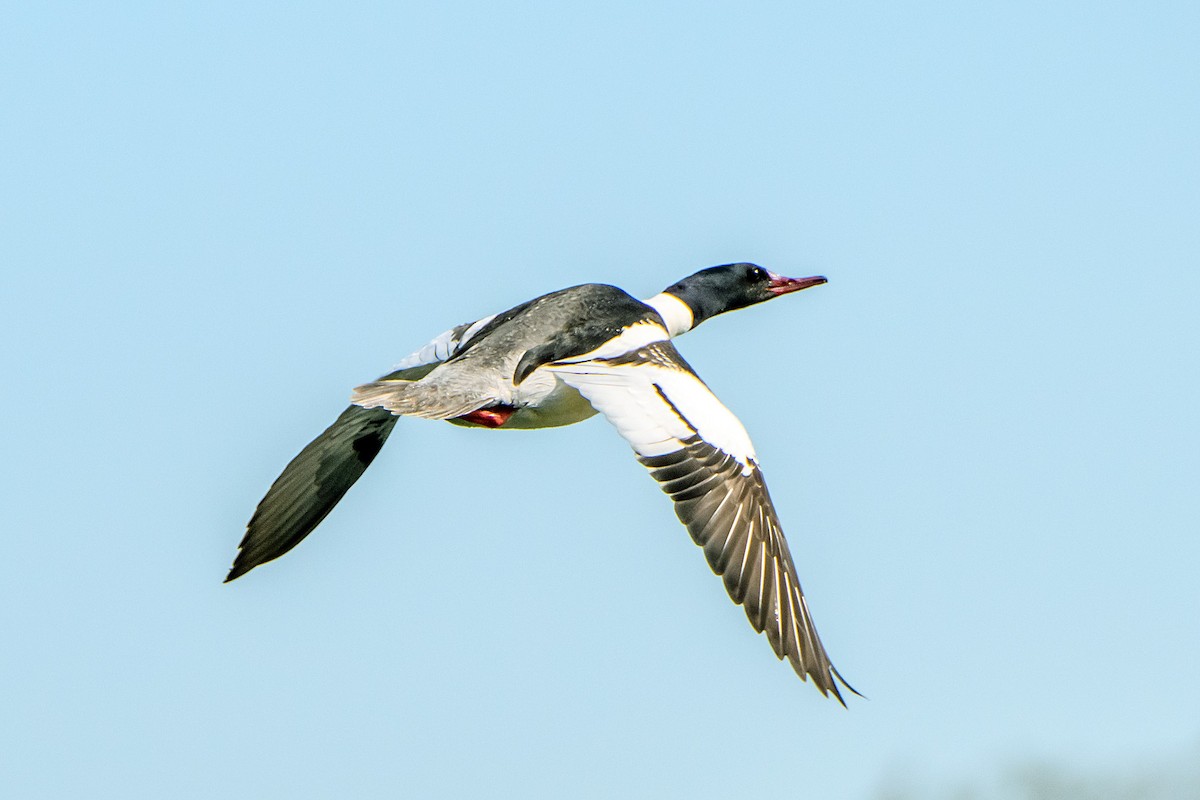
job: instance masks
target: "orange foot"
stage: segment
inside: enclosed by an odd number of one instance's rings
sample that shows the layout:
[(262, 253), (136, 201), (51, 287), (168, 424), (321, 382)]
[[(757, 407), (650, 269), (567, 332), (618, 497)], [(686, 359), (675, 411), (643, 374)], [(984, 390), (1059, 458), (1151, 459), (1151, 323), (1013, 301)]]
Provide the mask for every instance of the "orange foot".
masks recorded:
[(457, 418), (458, 419), (474, 423), (491, 428), (498, 428), (505, 424), (517, 410), (514, 406), (498, 405), (491, 407), (480, 409)]

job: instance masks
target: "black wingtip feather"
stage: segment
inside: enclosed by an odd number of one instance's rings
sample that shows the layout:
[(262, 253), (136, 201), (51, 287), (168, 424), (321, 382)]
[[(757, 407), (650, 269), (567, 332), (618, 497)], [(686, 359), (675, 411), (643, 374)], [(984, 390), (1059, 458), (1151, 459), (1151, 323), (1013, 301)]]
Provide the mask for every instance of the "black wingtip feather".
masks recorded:
[(222, 582), (224, 583), (228, 583), (240, 577), (249, 571), (254, 567), (239, 567), (235, 565), (229, 572)]
[(385, 410), (349, 406), (335, 422), (301, 451), (288, 465), (272, 485), (256, 509), (248, 525), (232, 567), (223, 582), (228, 583), (262, 564), (280, 557), (292, 549), (319, 525), (371, 463), (387, 440), (398, 418)]

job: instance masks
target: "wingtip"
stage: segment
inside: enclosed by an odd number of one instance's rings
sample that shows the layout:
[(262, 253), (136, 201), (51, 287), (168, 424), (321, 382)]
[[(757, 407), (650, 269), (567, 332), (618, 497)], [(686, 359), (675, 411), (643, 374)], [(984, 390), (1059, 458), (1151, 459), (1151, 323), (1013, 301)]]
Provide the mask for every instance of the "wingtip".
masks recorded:
[(837, 686), (838, 681), (846, 689), (853, 694), (866, 700), (869, 699), (846, 681), (836, 668), (830, 665), (830, 670), (831, 676), (835, 679), (831, 684), (831, 688), (836, 698), (845, 709), (847, 706)]
[(226, 584), (235, 580), (250, 571), (253, 567), (247, 567), (243, 565), (234, 564), (222, 582)]

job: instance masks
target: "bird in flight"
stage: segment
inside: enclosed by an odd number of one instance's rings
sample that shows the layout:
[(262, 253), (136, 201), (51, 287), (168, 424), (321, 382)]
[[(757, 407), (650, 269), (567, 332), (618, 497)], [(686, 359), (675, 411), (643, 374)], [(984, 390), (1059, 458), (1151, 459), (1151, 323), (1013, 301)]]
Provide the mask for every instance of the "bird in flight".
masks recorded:
[(449, 329), (403, 360), (384, 377), (353, 389), (351, 404), (334, 423), (299, 453), (271, 486), (249, 522), (227, 582), (290, 551), (324, 519), (375, 458), (400, 416), (412, 416), (483, 428), (524, 429), (565, 426), (601, 413), (617, 430), (674, 503), (676, 513), (735, 602), (742, 605), (754, 630), (765, 633), (778, 659), (787, 659), (797, 674), (845, 705), (838, 684), (856, 694), (830, 662), (815, 628), (750, 439), (741, 423), (714, 395), (674, 347), (672, 339), (712, 317), (825, 283), (825, 277), (787, 278), (746, 262), (702, 269), (644, 302), (611, 285), (585, 284), (539, 296), (507, 311)]

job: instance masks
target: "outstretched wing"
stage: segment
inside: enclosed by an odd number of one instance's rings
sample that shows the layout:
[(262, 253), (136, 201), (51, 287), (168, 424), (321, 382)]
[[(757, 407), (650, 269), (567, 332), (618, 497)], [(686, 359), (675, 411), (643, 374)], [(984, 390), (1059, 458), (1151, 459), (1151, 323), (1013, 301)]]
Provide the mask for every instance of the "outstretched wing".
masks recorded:
[(832, 665), (813, 624), (791, 556), (749, 438), (739, 420), (721, 404), (667, 340), (647, 343), (629, 352), (609, 357), (585, 357), (546, 366), (560, 379), (577, 390), (617, 428), (674, 503), (676, 513), (724, 583), (732, 599), (743, 606), (754, 630), (765, 633), (777, 657), (787, 659), (801, 679), (810, 676), (823, 695), (831, 692), (844, 705), (837, 683), (854, 692)]
[[(231, 581), (260, 565), (284, 555), (302, 541), (330, 512), (371, 463), (388, 438), (398, 419), (389, 410), (350, 405), (335, 422), (301, 451), (287, 466), (260, 502), (248, 525), (233, 565), (225, 580)], [(494, 315), (446, 331), (400, 362), (384, 379), (416, 381), (438, 364), (453, 356), (493, 319)]]
[(368, 467), (387, 439), (398, 419), (385, 410), (367, 409), (352, 405), (345, 410), (332, 425), (304, 448), (287, 466), (262, 499), (249, 522), (232, 567), (225, 581), (232, 581), (255, 567), (284, 555), (302, 541), (330, 512)]

